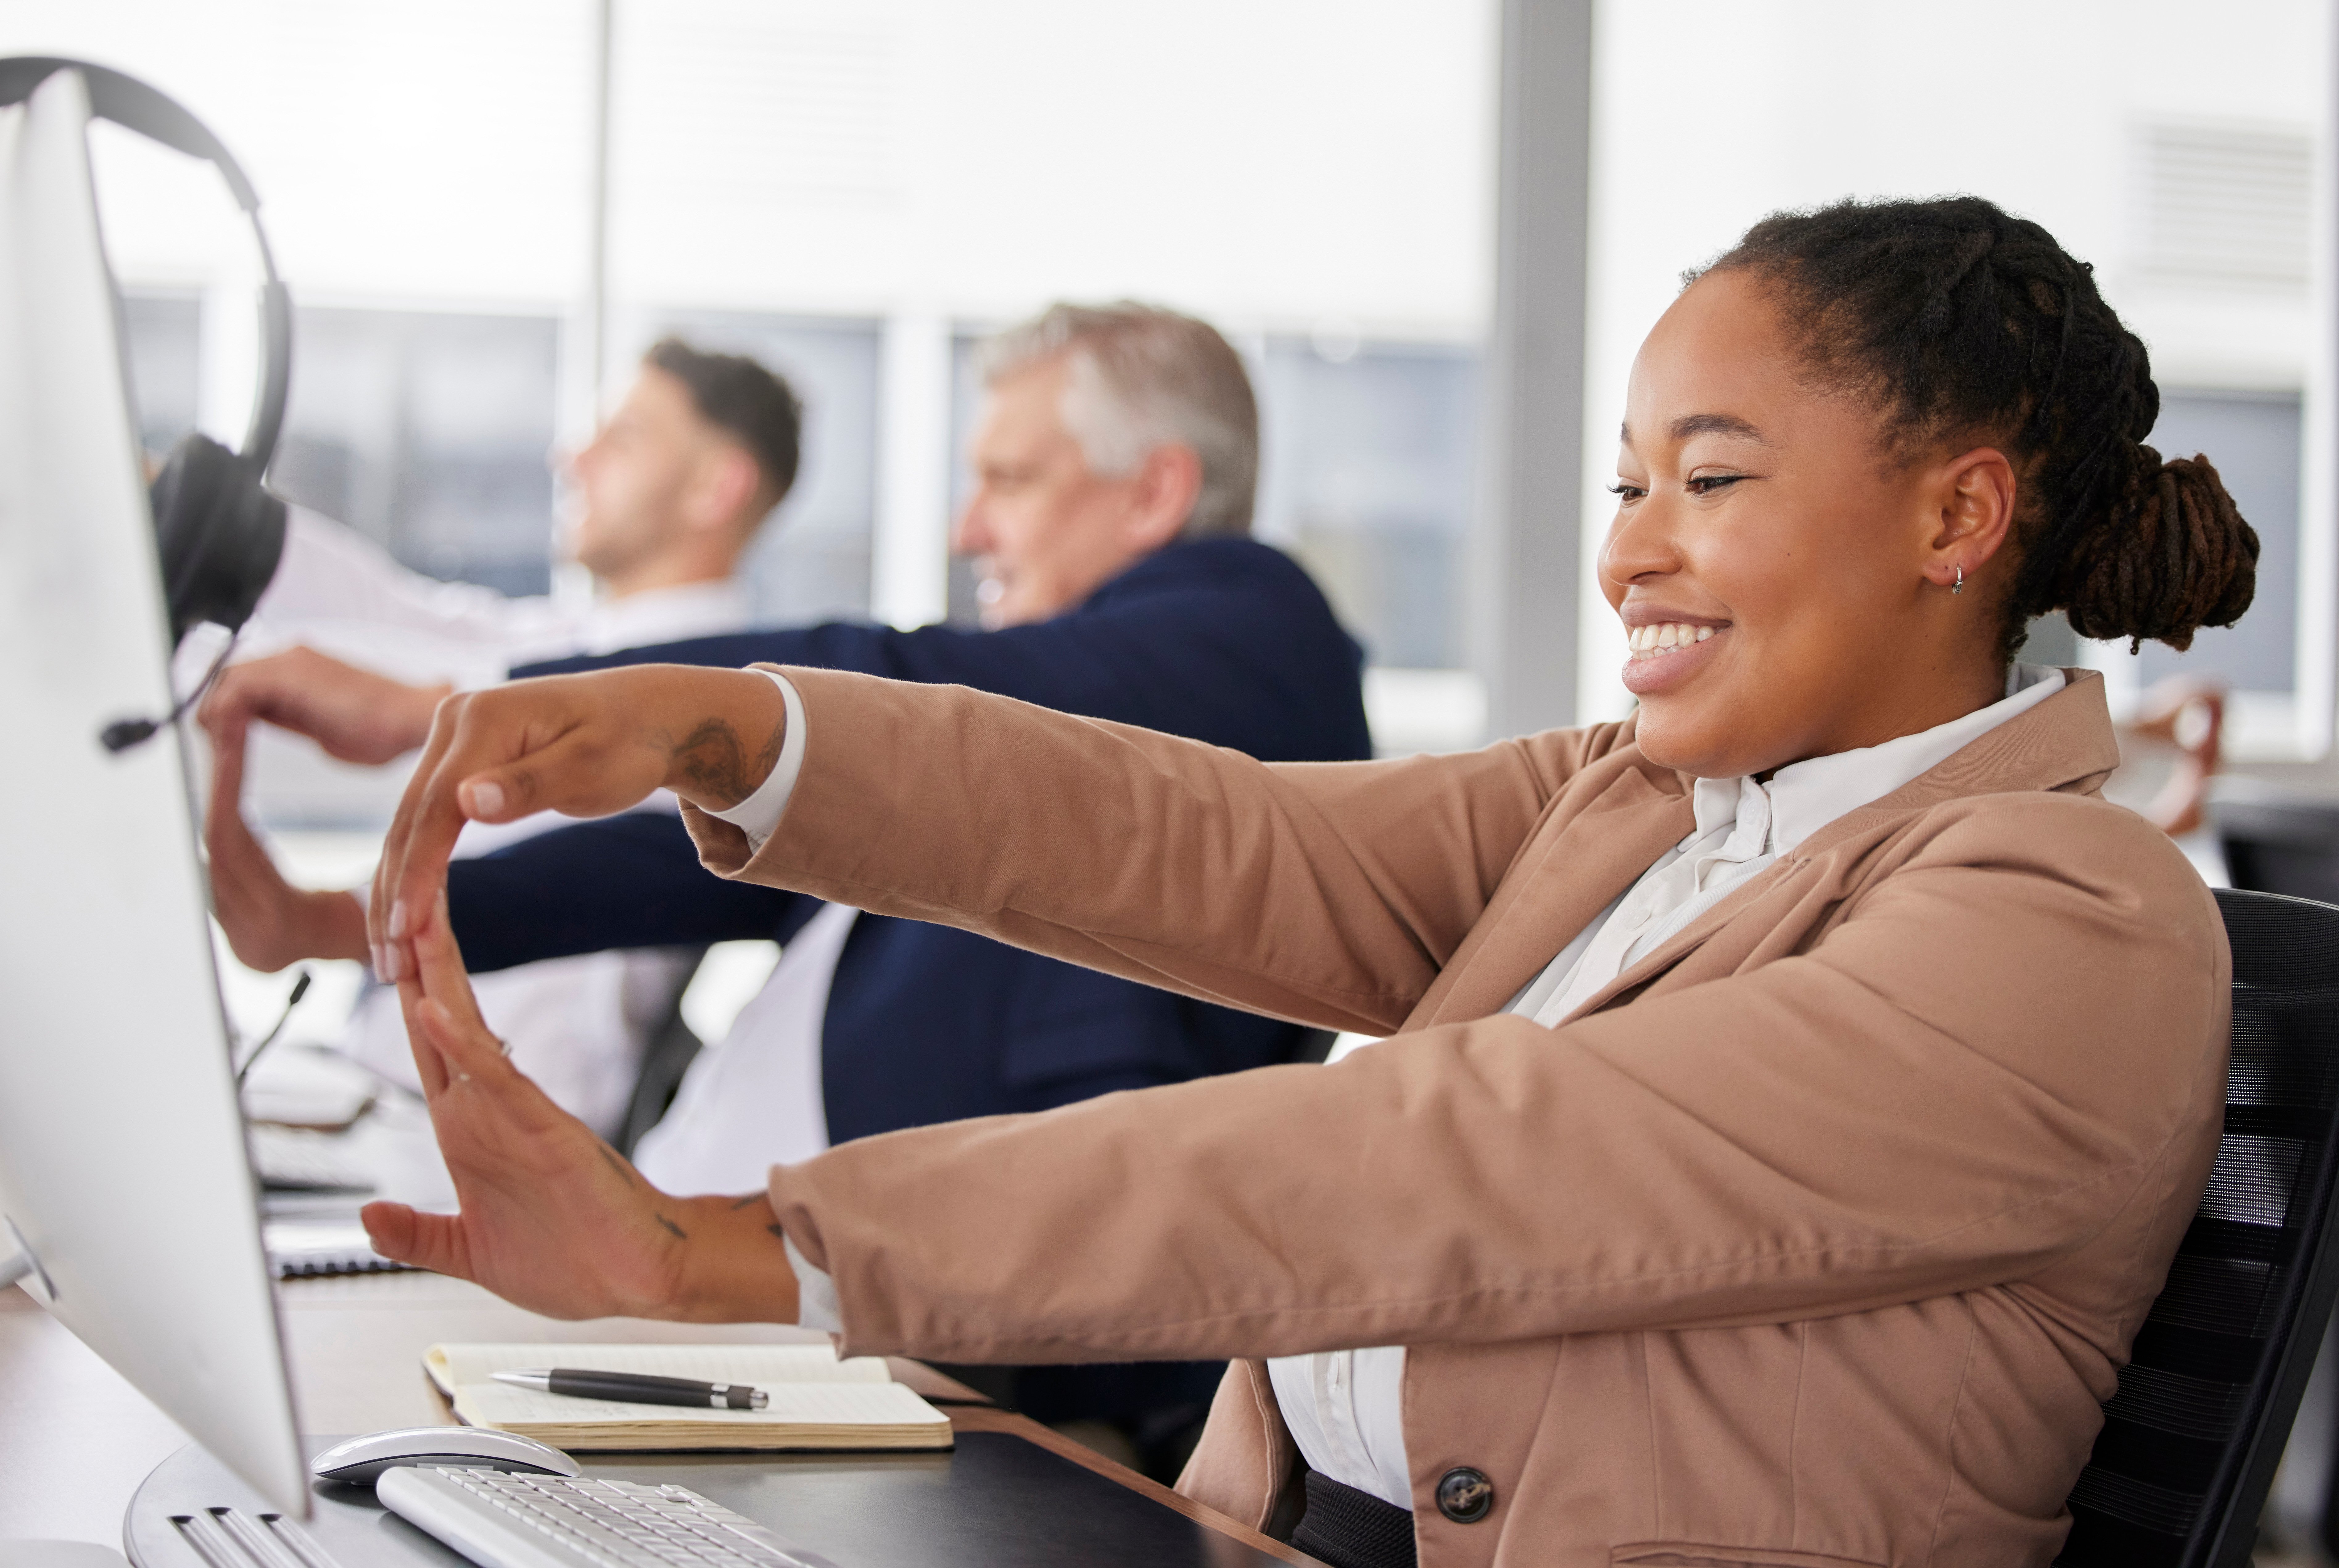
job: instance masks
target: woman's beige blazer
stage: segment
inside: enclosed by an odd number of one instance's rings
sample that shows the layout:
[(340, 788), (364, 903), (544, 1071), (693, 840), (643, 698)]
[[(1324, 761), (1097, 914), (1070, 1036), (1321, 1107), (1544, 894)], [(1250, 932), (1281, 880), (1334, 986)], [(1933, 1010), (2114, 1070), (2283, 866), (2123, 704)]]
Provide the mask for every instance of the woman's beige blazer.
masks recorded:
[[(772, 1175), (769, 1196), (790, 1238), (836, 1282), (848, 1350), (973, 1362), (1269, 1356), (1387, 1344), (1409, 1346), (1403, 1415), (1424, 1564), (2046, 1564), (2068, 1528), (2063, 1507), (2123, 1358), (2202, 1192), (2222, 1120), (2230, 962), (2213, 899), (2166, 838), (2097, 793), (2117, 756), (2099, 681), (2089, 674), (1905, 786), (1825, 828), (1644, 959), (1555, 1031), (1497, 1010), (1693, 823), (1685, 778), (1642, 758), (1630, 722), (1539, 735), (1456, 757), (1289, 766), (972, 692), (792, 668), (808, 714), (804, 766), (777, 833), (752, 859), (737, 828), (689, 814), (711, 868), (886, 913), (944, 922), (1193, 995), (1333, 1028), (1398, 1034), (1331, 1068), (1289, 1066), (861, 1140)], [(1262, 1366), (1232, 1367), (1183, 1488), (1249, 1522), (1268, 1519), (1296, 1461)], [(1436, 1489), (1458, 1466), (1493, 1479), (1492, 1512), (1468, 1524), (1441, 1515)]]

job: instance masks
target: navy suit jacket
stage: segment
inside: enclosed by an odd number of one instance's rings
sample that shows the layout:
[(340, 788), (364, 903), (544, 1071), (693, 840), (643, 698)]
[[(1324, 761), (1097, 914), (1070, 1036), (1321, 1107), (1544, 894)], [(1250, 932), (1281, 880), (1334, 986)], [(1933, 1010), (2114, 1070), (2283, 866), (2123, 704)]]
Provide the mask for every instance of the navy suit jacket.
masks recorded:
[[(1362, 655), (1307, 573), (1280, 552), (1244, 537), (1177, 543), (1128, 569), (1072, 611), (1046, 623), (988, 633), (936, 626), (905, 632), (852, 623), (717, 636), (515, 669), (517, 677), (650, 662), (737, 666), (760, 662), (845, 669), (903, 680), (965, 685), (1067, 712), (1186, 735), (1272, 761), (1361, 760), (1371, 755), (1361, 692)], [(1195, 1001), (941, 926), (863, 914), (837, 962), (824, 1023), (823, 1082), (833, 1141), (949, 1119), (1049, 1108), (1116, 1090), (1150, 1086), (1290, 1060), (1306, 1037), (1298, 1026)], [(718, 879), (705, 872), (678, 819), (638, 813), (555, 831), (449, 868), (452, 926), (474, 971), (600, 949), (792, 937), (820, 907), (808, 896)]]

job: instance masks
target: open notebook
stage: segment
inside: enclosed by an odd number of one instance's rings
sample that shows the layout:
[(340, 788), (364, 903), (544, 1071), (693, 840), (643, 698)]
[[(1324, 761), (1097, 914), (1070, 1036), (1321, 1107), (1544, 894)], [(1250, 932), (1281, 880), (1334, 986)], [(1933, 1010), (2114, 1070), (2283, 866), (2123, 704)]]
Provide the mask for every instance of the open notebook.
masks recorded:
[[(564, 1449), (638, 1450), (930, 1449), (953, 1445), (949, 1419), (909, 1388), (893, 1381), (881, 1357), (840, 1358), (825, 1345), (598, 1345), (536, 1343), (436, 1345), (425, 1352), (424, 1368), (466, 1424), (508, 1429)], [(768, 1407), (759, 1410), (707, 1409), (572, 1398), (493, 1382), (495, 1371), (567, 1367), (752, 1385), (769, 1394)]]

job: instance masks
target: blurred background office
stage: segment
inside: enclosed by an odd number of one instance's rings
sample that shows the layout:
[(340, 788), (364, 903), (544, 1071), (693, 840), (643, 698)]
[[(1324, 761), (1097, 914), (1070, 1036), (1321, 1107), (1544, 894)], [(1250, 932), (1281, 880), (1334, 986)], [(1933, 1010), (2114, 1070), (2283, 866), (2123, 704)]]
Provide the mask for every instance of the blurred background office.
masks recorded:
[[(2160, 444), (2212, 449), (2267, 542), (2270, 592), (2240, 629), (2206, 636), (2190, 655), (2082, 650), (2127, 691), (2183, 668), (2234, 685), (2227, 755), (2245, 764), (2313, 762), (2328, 751), (2333, 705), (2333, 561), (2322, 341), (2330, 16), (2317, 0), (2213, 6), (2113, 0), (1876, 7), (1850, 0), (1511, 5), (1519, 48), (1505, 51), (1502, 0), (1204, 0), (1173, 8), (1038, 0), (528, 0), (373, 7), (334, 0), (0, 0), (0, 46), (84, 54), (145, 74), (210, 115), (254, 173), (299, 309), (296, 388), (277, 487), (370, 535), (419, 571), (518, 592), (583, 591), (558, 564), (550, 449), (582, 439), (644, 345), (668, 330), (765, 355), (801, 387), (812, 409), (804, 478), (751, 567), (757, 608), (771, 620), (861, 614), (904, 625), (972, 615), (972, 581), (945, 555), (979, 333), (1053, 298), (1149, 297), (1209, 316), (1241, 343), (1262, 391), (1266, 448), (1258, 532), (1305, 559), (1372, 653), (1376, 728), (1389, 750), (1470, 745), (1495, 732), (1621, 712), (1620, 645), (1589, 581), (1625, 368), (1677, 278), (1765, 210), (1852, 193), (1977, 190), (2040, 220), (2096, 264), (2110, 295), (2149, 341), (2168, 398)], [(100, 177), (149, 440), (240, 429), (252, 371), (246, 243), (197, 166), (100, 126)], [(1574, 544), (1569, 595), (1534, 584), (1563, 679), (1504, 667), (1505, 524)], [(1536, 376), (1580, 383), (1576, 419), (1526, 432), (1574, 473), (1566, 494), (1499, 429)], [(1577, 279), (1499, 275), (1505, 248), (1579, 252)], [(327, 823), (354, 805), (286, 781), (275, 817)], [(1924, 90), (1927, 59), (1971, 47), (1954, 100)]]
[[(1052, 298), (1150, 297), (1209, 316), (1240, 341), (1262, 389), (1266, 449), (1258, 530), (1309, 564), (1372, 652), (1377, 731), (1388, 749), (1466, 745), (1510, 727), (1621, 712), (1620, 644), (1579, 561), (1571, 603), (1544, 594), (1542, 615), (1573, 632), (1566, 681), (1505, 705), (1485, 630), (1510, 583), (1482, 568), (1505, 475), (1489, 472), (1487, 355), (1515, 350), (1582, 360), (1580, 429), (1535, 429), (1535, 443), (1577, 447), (1572, 493), (1534, 495), (1533, 528), (1593, 549), (1629, 355), (1678, 277), (1765, 210), (1852, 193), (1977, 190), (2043, 221), (2083, 255), (2151, 345), (2168, 398), (2160, 444), (2212, 449), (2267, 540), (2270, 593), (2245, 624), (2179, 655), (2086, 650), (2126, 690), (2184, 668), (2236, 686), (2226, 751), (2239, 762), (2313, 761), (2330, 743), (2334, 622), (2327, 443), (2305, 439), (2323, 412), (2320, 158), (2329, 90), (2328, 6), (2307, 0), (2210, 6), (2095, 0), (1876, 8), (1850, 0), (1600, 5), (1513, 7), (1590, 63), (1511, 58), (1528, 116), (1580, 115), (1587, 147), (1572, 214), (1512, 202), (1512, 221), (1575, 220), (1583, 346), (1548, 340), (1532, 297), (1497, 329), (1505, 55), (1501, 0), (1209, 0), (1177, 7), (925, 0), (522, 0), (376, 7), (323, 0), (0, 0), (0, 44), (104, 59), (149, 76), (212, 116), (258, 180), (299, 311), (296, 388), (278, 488), (372, 536), (418, 570), (522, 593), (560, 588), (548, 449), (579, 439), (640, 348), (668, 330), (767, 356), (812, 406), (804, 477), (752, 564), (757, 609), (774, 620), (862, 614), (904, 625), (972, 615), (972, 581), (945, 555), (978, 333)], [(250, 257), (200, 168), (101, 126), (100, 173), (149, 439), (240, 428), (251, 379)], [(1954, 102), (1921, 89), (1927, 58), (1978, 47)], [(349, 808), (284, 798), (280, 821)]]
[[(1369, 651), (1368, 705), (1384, 752), (1459, 748), (1505, 733), (1623, 714), (1622, 640), (1592, 581), (1629, 357), (1678, 281), (1765, 211), (1852, 195), (1976, 191), (2043, 222), (2095, 265), (2107, 296), (2148, 342), (2166, 397), (2157, 446), (2210, 452), (2265, 544), (2257, 607), (2185, 654), (2084, 645), (2045, 625), (2032, 655), (2098, 666), (2123, 709), (2156, 681), (2185, 673), (2224, 685), (2226, 819), (2339, 869), (2339, 777), (2332, 744), (2339, 636), (2339, 410), (2334, 410), (2334, 22), (2329, 0), (1968, 0), (1953, 7), (1850, 0), (0, 0), (0, 50), (80, 54), (143, 74), (204, 114), (252, 172), (298, 307), (291, 416), (273, 478), (283, 494), (350, 523), (424, 573), (523, 593), (588, 591), (559, 557), (551, 450), (582, 439), (644, 346), (666, 331), (763, 357), (808, 404), (803, 476), (748, 567), (759, 616), (972, 620), (972, 578), (946, 555), (981, 333), (1053, 299), (1150, 299), (1212, 319), (1247, 355), (1263, 403), (1258, 535), (1305, 561)], [(148, 442), (242, 430), (252, 379), (252, 261), (205, 170), (100, 126), (97, 170)], [(251, 804), (289, 859), (321, 883), (361, 876), (390, 801), (380, 786), (285, 745), (262, 760)], [(694, 990), (703, 1034), (754, 987), (711, 965)], [(239, 980), (238, 1011), (263, 1015), (283, 986)], [(2285, 1506), (2320, 1509), (2298, 1482)]]

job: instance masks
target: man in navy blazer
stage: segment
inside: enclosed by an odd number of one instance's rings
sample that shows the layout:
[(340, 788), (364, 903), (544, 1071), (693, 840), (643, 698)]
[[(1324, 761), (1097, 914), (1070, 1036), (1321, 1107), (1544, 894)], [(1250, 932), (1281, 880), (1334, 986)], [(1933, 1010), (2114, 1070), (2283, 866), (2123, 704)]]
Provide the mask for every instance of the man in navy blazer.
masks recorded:
[[(1125, 570), (1064, 615), (991, 633), (936, 626), (908, 632), (850, 624), (725, 636), (525, 667), (514, 676), (562, 673), (643, 661), (736, 666), (758, 661), (847, 669), (899, 679), (971, 685), (1067, 712), (1189, 735), (1273, 761), (1352, 760), (1370, 755), (1360, 691), (1361, 650), (1341, 631), (1315, 584), (1285, 555), (1244, 537), (1175, 542)], [(846, 937), (827, 996), (820, 1073), (831, 1141), (970, 1116), (1041, 1109), (1107, 1092), (1289, 1060), (1306, 1040), (1298, 1026), (1212, 1006), (1013, 949), (952, 928), (864, 913)], [(449, 915), (469, 966), (478, 971), (599, 949), (793, 937), (821, 908), (810, 897), (708, 877), (677, 818), (634, 813), (549, 833), (450, 867)]]
[[(1361, 697), (1361, 653), (1304, 570), (1247, 535), (1256, 469), (1256, 412), (1239, 358), (1200, 322), (1131, 306), (1091, 312), (1060, 308), (990, 345), (985, 417), (973, 446), (978, 488), (954, 529), (953, 548), (977, 558), (985, 630), (833, 625), (714, 637), (514, 669), (516, 678), (637, 662), (808, 665), (986, 689), (1068, 712), (1177, 733), (1280, 761), (1361, 759), (1371, 754)], [(557, 830), (450, 867), (449, 912), (474, 971), (598, 950), (773, 937), (786, 949), (765, 999), (776, 1015), (818, 1004), (816, 1060), (780, 1070), (735, 1060), (697, 1063), (671, 1119), (644, 1139), (639, 1158), (669, 1186), (744, 1189), (760, 1179), (755, 1140), (770, 1159), (801, 1159), (820, 1143), (976, 1115), (1045, 1109), (1098, 1094), (1294, 1060), (1308, 1042), (1299, 1027), (1192, 1001), (1009, 948), (951, 928), (834, 910), (802, 896), (707, 876), (676, 818), (637, 813)], [(1144, 1448), (1199, 1412), (1212, 1385), (1199, 1367), (1030, 1369), (1018, 1382), (1017, 1401), (1041, 1418), (1110, 1417)], [(277, 692), (264, 660), (239, 670), (205, 709), (215, 734), (258, 717), (299, 726), (333, 751), (338, 711), (379, 747), (385, 722), (419, 735), (429, 703), (362, 676), (332, 692)], [(788, 1135), (765, 1126), (790, 1114), (777, 1084), (814, 1085), (825, 1124)], [(312, 902), (284, 919), (310, 932), (345, 932), (350, 899), (287, 893)], [(212, 835), (214, 860), (250, 863), (232, 813)], [(755, 1049), (755, 1021), (745, 1014), (716, 1055)], [(314, 956), (341, 956), (332, 935), (320, 936)], [(804, 971), (804, 953), (818, 946), (826, 966)], [(733, 1170), (719, 1144), (750, 1156)]]

